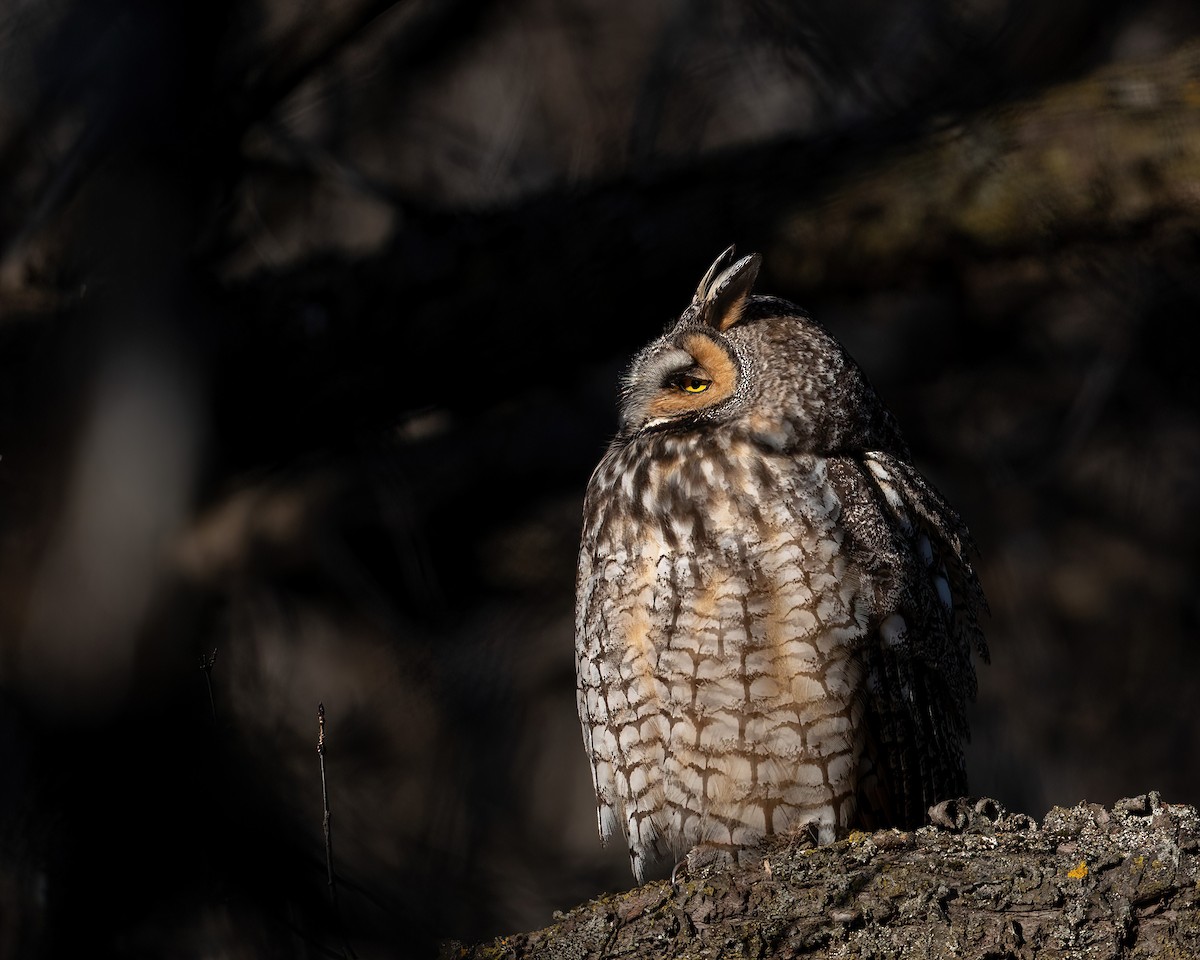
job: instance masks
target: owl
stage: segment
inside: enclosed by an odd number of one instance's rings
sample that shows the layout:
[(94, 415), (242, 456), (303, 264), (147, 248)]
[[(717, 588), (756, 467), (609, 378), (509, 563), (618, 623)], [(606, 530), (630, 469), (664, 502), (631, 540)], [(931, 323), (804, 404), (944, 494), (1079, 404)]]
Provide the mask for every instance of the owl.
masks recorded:
[(701, 850), (702, 861), (739, 856), (768, 834), (796, 831), (826, 843), (851, 827), (916, 826), (935, 801), (965, 794), (966, 704), (976, 693), (972, 653), (988, 656), (977, 618), (986, 604), (972, 564), (969, 531), (936, 489), (917, 471), (893, 417), (845, 350), (821, 325), (786, 300), (751, 295), (761, 257), (735, 258), (731, 247), (711, 266), (679, 320), (637, 355), (622, 380), (619, 431), (588, 482), (577, 576), (576, 639), (578, 709), (595, 788), (601, 838), (623, 833), (637, 881), (655, 864)]

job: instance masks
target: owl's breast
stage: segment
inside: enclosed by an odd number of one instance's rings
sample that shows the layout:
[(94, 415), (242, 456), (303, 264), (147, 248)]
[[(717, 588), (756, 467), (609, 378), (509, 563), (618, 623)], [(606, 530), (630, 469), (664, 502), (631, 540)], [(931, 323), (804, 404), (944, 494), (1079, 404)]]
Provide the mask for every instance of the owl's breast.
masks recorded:
[(776, 646), (786, 638), (806, 638), (821, 651), (847, 629), (861, 629), (866, 617), (859, 600), (866, 587), (842, 550), (841, 506), (822, 457), (769, 455), (747, 440), (727, 439), (702, 450), (684, 443), (659, 444), (655, 456), (636, 456), (629, 446), (604, 461), (589, 486), (578, 581), (578, 622), (581, 638), (622, 644), (639, 655), (661, 657), (665, 651), (698, 644), (703, 651), (724, 659), (729, 651)]
[(839, 502), (820, 458), (773, 457), (730, 441), (714, 455), (681, 449), (598, 473), (591, 486), (580, 568), (577, 620), (581, 713), (597, 766), (597, 789), (604, 804), (605, 783), (617, 816), (626, 821), (643, 809), (671, 810), (680, 821), (671, 833), (693, 839), (718, 822), (753, 834), (780, 828), (800, 811), (813, 810), (836, 821), (842, 815), (829, 812), (855, 761), (853, 705), (862, 679), (854, 648), (865, 631), (867, 612), (863, 586), (843, 557)]

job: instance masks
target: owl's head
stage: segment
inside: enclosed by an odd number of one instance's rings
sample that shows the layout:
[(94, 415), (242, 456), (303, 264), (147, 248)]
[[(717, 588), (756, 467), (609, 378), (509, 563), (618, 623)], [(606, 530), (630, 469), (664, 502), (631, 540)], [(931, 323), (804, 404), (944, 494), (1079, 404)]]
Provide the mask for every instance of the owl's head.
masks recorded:
[(637, 354), (622, 381), (620, 441), (644, 435), (704, 430), (719, 427), (741, 428), (768, 447), (826, 454), (848, 449), (878, 449), (905, 452), (894, 422), (856, 364), (830, 334), (795, 305), (773, 297), (751, 296), (762, 258), (756, 253), (737, 259), (731, 246), (714, 262), (702, 279), (690, 304), (673, 327)]

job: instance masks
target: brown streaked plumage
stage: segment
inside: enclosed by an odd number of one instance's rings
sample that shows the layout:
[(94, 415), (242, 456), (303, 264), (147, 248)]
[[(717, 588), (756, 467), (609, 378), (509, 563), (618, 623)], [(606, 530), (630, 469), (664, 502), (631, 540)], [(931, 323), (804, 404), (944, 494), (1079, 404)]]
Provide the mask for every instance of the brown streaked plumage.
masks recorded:
[(976, 617), (985, 603), (970, 562), (968, 531), (934, 488), (916, 471), (893, 419), (851, 359), (827, 332), (791, 303), (750, 294), (760, 264), (757, 255), (734, 261), (732, 247), (713, 264), (677, 325), (637, 355), (623, 381), (620, 431), (589, 482), (578, 571), (576, 636), (579, 710), (596, 790), (601, 835), (625, 834), (635, 875), (640, 881), (651, 863), (698, 848), (730, 857), (768, 833), (812, 827), (823, 842), (851, 826), (915, 825), (932, 802), (964, 792), (965, 703), (974, 695), (973, 649), (986, 654)]

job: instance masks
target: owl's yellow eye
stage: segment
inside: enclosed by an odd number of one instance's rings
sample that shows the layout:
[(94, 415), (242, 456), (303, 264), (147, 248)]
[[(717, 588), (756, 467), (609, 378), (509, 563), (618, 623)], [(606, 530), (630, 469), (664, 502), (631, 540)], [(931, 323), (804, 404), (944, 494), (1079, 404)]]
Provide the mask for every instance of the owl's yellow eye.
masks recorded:
[(688, 375), (682, 375), (675, 380), (674, 384), (677, 388), (689, 393), (699, 393), (707, 390), (710, 385), (711, 381)]

